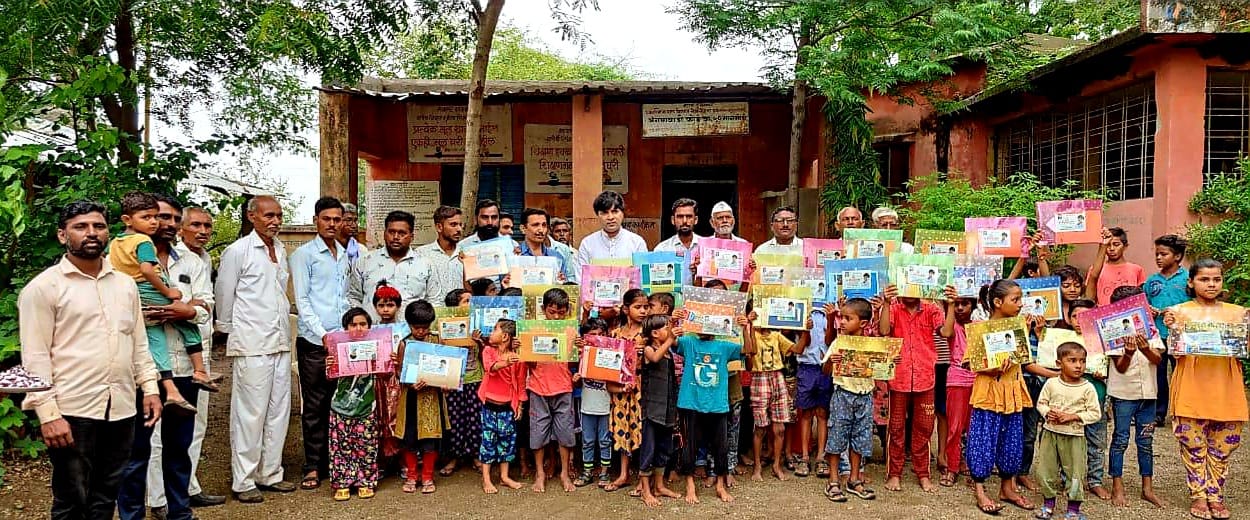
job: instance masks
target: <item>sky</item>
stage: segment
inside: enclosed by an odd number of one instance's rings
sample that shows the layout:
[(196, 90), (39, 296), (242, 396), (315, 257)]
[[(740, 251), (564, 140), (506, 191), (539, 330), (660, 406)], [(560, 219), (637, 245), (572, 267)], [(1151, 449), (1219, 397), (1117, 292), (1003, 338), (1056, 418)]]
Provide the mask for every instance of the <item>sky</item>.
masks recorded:
[[(679, 17), (664, 12), (676, 0), (599, 0), (600, 10), (582, 12), (582, 30), (588, 34), (593, 43), (583, 50), (572, 44), (563, 42), (552, 30), (554, 26), (548, 10), (548, 0), (508, 0), (503, 11), (503, 24), (524, 29), (566, 58), (573, 58), (582, 54), (626, 58), (631, 68), (655, 80), (716, 81), (739, 82), (762, 81), (763, 57), (756, 51), (740, 49), (725, 49), (709, 52), (705, 46), (694, 41), (693, 34), (680, 29)], [(300, 206), (291, 223), (311, 223), (313, 204), (319, 195), (319, 165), (315, 158), (279, 155), (268, 159), (268, 168), (274, 177), (287, 180), (291, 194), (300, 199)], [(311, 142), (317, 143), (316, 136), (311, 136)]]

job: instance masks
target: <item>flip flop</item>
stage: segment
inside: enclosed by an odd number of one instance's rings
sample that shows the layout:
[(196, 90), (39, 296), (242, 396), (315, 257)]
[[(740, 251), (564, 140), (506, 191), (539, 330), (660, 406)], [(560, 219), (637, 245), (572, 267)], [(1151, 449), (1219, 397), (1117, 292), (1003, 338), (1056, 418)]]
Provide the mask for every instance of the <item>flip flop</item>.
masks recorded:
[(438, 475), (445, 477), (451, 477), (457, 469), (455, 468), (449, 468), (445, 467), (438, 470)]
[(610, 492), (608, 493), (614, 492), (622, 488), (623, 486), (616, 485), (615, 483), (609, 483), (602, 488), (606, 492)]
[(1210, 511), (1199, 510), (1191, 508), (1189, 511), (1190, 516), (1197, 519), (1204, 520), (1212, 520), (1212, 516)]
[(1004, 503), (1009, 504), (1025, 511), (1033, 511), (1037, 507), (1022, 496), (1017, 500), (1012, 500), (1002, 497), (998, 498)]
[(417, 492), (417, 482), (414, 480), (406, 480), (403, 485), (402, 490), (405, 493), (409, 493), (409, 494)]
[(305, 476), (303, 480), (301, 481), (300, 488), (304, 490), (314, 490), (319, 488), (321, 484), (320, 479), (316, 476), (310, 474)]
[(641, 490), (636, 488), (628, 492), (628, 496), (634, 498), (641, 498), (642, 494)]
[(433, 481), (427, 481), (422, 483), (421, 492), (423, 494), (432, 494), (436, 492), (436, 487)]
[(943, 474), (939, 481), (939, 484), (944, 487), (953, 487), (957, 480), (957, 476), (951, 473)]
[(1231, 518), (1231, 513), (1225, 505), (1221, 502), (1215, 502), (1208, 505), (1210, 512), (1211, 518), (1215, 520), (1226, 520)]
[(1006, 506), (1004, 504), (996, 503), (986, 505), (978, 505), (978, 509), (984, 514), (991, 516), (998, 516)]

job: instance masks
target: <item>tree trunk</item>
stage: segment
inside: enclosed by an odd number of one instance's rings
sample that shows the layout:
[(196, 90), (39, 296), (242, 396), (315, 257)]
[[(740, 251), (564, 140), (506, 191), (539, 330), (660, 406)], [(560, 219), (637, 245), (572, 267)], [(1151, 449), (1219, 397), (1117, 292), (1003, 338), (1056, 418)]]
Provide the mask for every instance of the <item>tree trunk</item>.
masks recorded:
[(478, 196), (479, 173), (481, 165), (480, 140), (485, 84), (493, 38), (504, 0), (490, 0), (480, 16), (477, 32), (477, 41), (471, 72), (466, 121), (465, 155), (460, 208), (470, 213), (476, 205)]
[(123, 135), (118, 144), (118, 158), (121, 165), (137, 165), (140, 157), (135, 152), (135, 146), (141, 137), (139, 127), (138, 93), (136, 79), (137, 69), (136, 46), (132, 1), (128, 0), (121, 0), (117, 18), (114, 22), (117, 62), (127, 77), (115, 100), (112, 96), (102, 97), (102, 103), (111, 122)]
[(792, 123), (790, 137), (788, 163), (788, 181), (785, 200), (785, 204), (797, 210), (798, 202), (798, 195), (799, 173), (801, 169), (801, 156), (802, 138), (807, 114), (806, 103), (808, 96), (808, 86), (805, 81), (797, 77), (797, 72), (803, 63), (802, 50), (811, 45), (810, 28), (804, 26), (797, 41), (798, 45), (795, 64), (796, 77), (793, 83), (792, 110)]

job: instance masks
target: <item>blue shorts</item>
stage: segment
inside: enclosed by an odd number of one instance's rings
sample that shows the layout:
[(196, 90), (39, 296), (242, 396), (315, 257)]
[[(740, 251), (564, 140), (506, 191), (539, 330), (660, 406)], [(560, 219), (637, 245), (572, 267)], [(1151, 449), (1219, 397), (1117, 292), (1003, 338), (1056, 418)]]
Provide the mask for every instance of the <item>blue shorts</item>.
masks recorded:
[(820, 365), (804, 364), (799, 364), (797, 374), (797, 387), (796, 408), (800, 410), (807, 410), (819, 408), (823, 409), (829, 405), (833, 390), (832, 380), (830, 376), (823, 374)]
[(841, 454), (850, 449), (865, 457), (871, 456), (873, 447), (872, 436), (874, 427), (873, 412), (873, 395), (853, 393), (836, 386), (829, 403), (828, 434), (825, 450), (827, 454)]

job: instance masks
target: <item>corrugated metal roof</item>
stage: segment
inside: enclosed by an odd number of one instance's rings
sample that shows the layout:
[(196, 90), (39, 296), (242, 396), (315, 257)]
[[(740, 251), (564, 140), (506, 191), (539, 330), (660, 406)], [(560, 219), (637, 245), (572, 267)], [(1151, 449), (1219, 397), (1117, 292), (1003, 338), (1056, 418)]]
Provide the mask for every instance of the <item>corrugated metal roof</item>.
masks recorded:
[[(514, 81), (492, 80), (486, 82), (486, 96), (543, 97), (567, 96), (571, 94), (596, 92), (611, 96), (633, 96), (678, 97), (694, 95), (769, 97), (790, 97), (789, 89), (780, 90), (764, 83), (738, 82), (631, 81)], [(322, 91), (348, 93), (376, 97), (401, 98), (448, 96), (468, 96), (468, 80), (441, 80), (365, 78), (356, 86), (327, 85), (317, 88)]]

